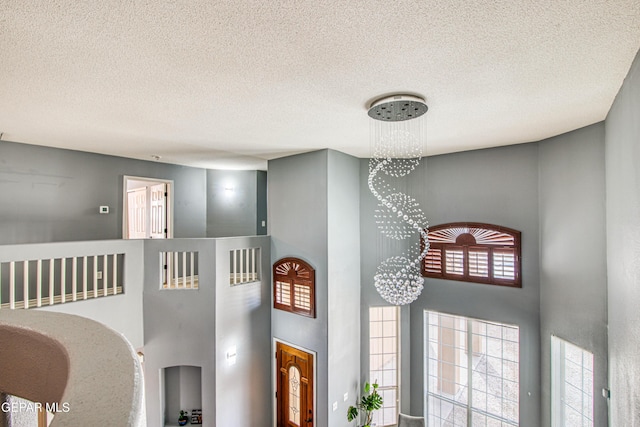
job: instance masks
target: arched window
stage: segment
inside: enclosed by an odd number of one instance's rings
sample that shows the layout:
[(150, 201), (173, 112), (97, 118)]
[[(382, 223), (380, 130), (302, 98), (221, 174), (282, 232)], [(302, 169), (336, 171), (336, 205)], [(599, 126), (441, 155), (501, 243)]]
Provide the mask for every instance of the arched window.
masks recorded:
[(273, 267), (273, 276), (274, 308), (291, 312), (310, 317), (315, 317), (315, 271), (308, 263), (296, 258), (283, 258), (275, 263)]
[(422, 275), (426, 277), (517, 287), (521, 287), (521, 255), (520, 232), (509, 228), (489, 224), (475, 223), (448, 223), (428, 228), (428, 236), (430, 247), (427, 256), (422, 263)]

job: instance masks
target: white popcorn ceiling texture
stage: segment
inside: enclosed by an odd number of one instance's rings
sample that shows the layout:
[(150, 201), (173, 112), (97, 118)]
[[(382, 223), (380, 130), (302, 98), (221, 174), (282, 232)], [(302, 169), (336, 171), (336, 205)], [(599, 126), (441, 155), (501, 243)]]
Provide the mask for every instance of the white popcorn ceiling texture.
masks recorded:
[(640, 45), (640, 0), (587, 1), (583, 0), (423, 1), (332, 0), (266, 1), (56, 0), (3, 0), (0, 4), (0, 130), (3, 140), (89, 151), (148, 160), (159, 154), (161, 161), (202, 167), (265, 168), (267, 159), (327, 147), (363, 158), (369, 156), (369, 119), (365, 108), (373, 98), (396, 91), (425, 95), (429, 109), (427, 116), (428, 151), (430, 155), (539, 140), (604, 120)]

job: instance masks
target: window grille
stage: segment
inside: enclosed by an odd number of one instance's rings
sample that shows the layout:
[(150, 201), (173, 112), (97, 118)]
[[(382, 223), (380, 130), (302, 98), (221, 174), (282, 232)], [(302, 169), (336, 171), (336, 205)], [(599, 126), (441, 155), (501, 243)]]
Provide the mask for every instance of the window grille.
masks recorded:
[(428, 234), (430, 248), (422, 264), (422, 276), (427, 277), (517, 287), (521, 287), (520, 261), (521, 257), (521, 232), (492, 224), (469, 223), (449, 223), (428, 228)]
[(386, 306), (384, 307), (370, 307), (369, 312), (370, 339), (370, 350), (369, 354), (370, 366), (369, 382), (379, 384), (378, 392), (383, 398), (383, 407), (379, 410), (375, 411), (373, 415), (373, 423), (378, 426), (393, 426), (397, 422), (399, 402), (400, 354), (399, 331), (399, 306)]
[(308, 263), (296, 258), (283, 258), (275, 263), (273, 267), (273, 280), (274, 308), (310, 317), (315, 317), (315, 271)]
[(425, 401), (424, 403), (428, 427), (463, 426), (519, 426), (519, 328), (516, 326), (440, 313), (424, 311), (425, 329)]
[(575, 426), (594, 427), (594, 372), (593, 365), (594, 361), (593, 354), (557, 337), (551, 336), (552, 360), (552, 427)]

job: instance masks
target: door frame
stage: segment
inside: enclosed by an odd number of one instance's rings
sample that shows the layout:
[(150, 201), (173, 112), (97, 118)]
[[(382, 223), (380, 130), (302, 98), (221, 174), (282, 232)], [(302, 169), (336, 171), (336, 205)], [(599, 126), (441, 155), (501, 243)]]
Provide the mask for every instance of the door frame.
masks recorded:
[(317, 402), (317, 372), (318, 368), (317, 357), (317, 352), (276, 337), (272, 337), (272, 357), (271, 361), (272, 383), (273, 388), (272, 393), (272, 400), (273, 416), (272, 425), (277, 427), (277, 416), (278, 404), (276, 396), (277, 390), (277, 382), (278, 368), (275, 355), (277, 351), (277, 342), (301, 351), (302, 351), (311, 355), (313, 360), (313, 388), (312, 386), (313, 394), (313, 405), (314, 409), (313, 418), (314, 418), (313, 425), (317, 426), (316, 422), (318, 409)]
[(147, 182), (150, 184), (166, 184), (167, 188), (166, 213), (167, 233), (166, 238), (173, 238), (173, 233), (174, 225), (173, 221), (174, 215), (174, 181), (165, 179), (123, 175), (123, 190), (122, 231), (122, 239), (128, 239), (128, 208), (127, 185), (129, 181), (140, 181)]

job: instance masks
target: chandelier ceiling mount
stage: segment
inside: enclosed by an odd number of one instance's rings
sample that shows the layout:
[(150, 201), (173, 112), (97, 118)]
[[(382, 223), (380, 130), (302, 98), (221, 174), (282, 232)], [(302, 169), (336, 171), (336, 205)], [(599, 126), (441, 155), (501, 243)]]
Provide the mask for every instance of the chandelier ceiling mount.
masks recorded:
[(367, 113), (372, 119), (384, 121), (403, 121), (418, 118), (427, 112), (428, 108), (425, 102), (424, 98), (414, 95), (400, 94), (382, 97), (372, 102)]

